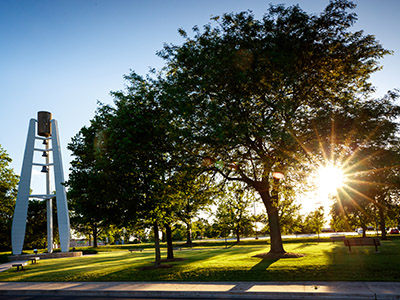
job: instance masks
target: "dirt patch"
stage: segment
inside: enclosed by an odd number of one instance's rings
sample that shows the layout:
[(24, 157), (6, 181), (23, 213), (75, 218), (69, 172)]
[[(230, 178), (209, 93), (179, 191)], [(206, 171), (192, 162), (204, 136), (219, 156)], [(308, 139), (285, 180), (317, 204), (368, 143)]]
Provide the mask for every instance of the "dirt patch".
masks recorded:
[(267, 252), (269, 253), (264, 253), (258, 254), (252, 257), (256, 257), (264, 259), (273, 259), (290, 258), (298, 258), (303, 257), (306, 255), (299, 253), (294, 253), (288, 252), (281, 254), (283, 253), (275, 253)]

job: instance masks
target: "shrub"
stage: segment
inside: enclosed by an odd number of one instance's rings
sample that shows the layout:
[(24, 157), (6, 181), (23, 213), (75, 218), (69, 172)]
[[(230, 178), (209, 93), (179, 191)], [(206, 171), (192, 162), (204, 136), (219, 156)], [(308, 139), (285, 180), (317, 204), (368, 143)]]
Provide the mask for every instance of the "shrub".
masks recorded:
[(0, 263), (5, 263), (9, 262), (9, 254), (1, 254), (0, 257)]
[(84, 249), (83, 251), (82, 249), (82, 254), (85, 255), (92, 254), (96, 254), (99, 252), (95, 249)]

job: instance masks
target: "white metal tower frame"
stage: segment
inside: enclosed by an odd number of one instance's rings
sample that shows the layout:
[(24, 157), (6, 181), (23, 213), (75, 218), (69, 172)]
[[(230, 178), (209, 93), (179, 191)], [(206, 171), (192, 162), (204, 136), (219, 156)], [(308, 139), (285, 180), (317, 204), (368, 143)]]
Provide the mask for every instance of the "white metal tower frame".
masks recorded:
[[(68, 208), (65, 187), (62, 185), (64, 178), (57, 120), (51, 119), (51, 125), (52, 133), (50, 137), (46, 137), (36, 136), (36, 124), (37, 120), (31, 119), (29, 125), (27, 139), (21, 173), (13, 219), (12, 228), (12, 251), (14, 255), (22, 253), (25, 235), (26, 227), (29, 198), (40, 198), (47, 201), (47, 216), (48, 252), (52, 253), (53, 237), (52, 204), (51, 199), (55, 196), (50, 194), (50, 180), (49, 173), (46, 174), (46, 194), (42, 195), (30, 195), (30, 186), (33, 166), (43, 166), (54, 171), (54, 178), (56, 194), (57, 210), (57, 214), (60, 242), (62, 252), (68, 252), (70, 244), (70, 226)], [(53, 155), (53, 163), (50, 163), (48, 156), (45, 163), (43, 164), (33, 162), (34, 151), (48, 152), (52, 151)], [(41, 149), (35, 148), (35, 139), (47, 141), (45, 149)], [(49, 148), (48, 140), (51, 140), (52, 148)]]

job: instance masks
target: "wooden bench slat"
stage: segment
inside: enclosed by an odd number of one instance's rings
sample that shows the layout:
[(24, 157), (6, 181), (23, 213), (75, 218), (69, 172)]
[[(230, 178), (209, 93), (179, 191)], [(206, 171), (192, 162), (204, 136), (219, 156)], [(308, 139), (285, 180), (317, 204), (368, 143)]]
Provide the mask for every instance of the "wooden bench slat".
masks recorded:
[(345, 239), (345, 235), (341, 235), (339, 236), (331, 236), (330, 238), (334, 244), (335, 241), (341, 241)]
[(24, 263), (17, 263), (12, 265), (13, 267), (24, 266), (28, 265), (28, 263), (26, 262), (22, 262)]
[(381, 244), (380, 239), (375, 237), (368, 237), (366, 238), (345, 238), (344, 241), (344, 245), (349, 247), (349, 252), (351, 252), (351, 247), (354, 246), (375, 246), (375, 252), (378, 252), (378, 246), (382, 245)]

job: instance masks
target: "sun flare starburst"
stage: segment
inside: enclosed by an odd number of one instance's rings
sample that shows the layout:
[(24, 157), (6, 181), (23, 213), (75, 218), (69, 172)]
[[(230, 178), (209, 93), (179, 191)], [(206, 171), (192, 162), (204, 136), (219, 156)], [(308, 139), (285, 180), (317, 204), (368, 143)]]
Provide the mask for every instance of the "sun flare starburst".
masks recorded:
[[(381, 134), (383, 129), (381, 121), (376, 123), (376, 128), (371, 127), (373, 123), (369, 117), (365, 120), (363, 115), (358, 120), (353, 120), (349, 123), (343, 123), (349, 116), (344, 114), (342, 119), (335, 120), (336, 116), (332, 116), (330, 134), (328, 134), (328, 127), (322, 127), (323, 130), (314, 129), (315, 136), (308, 139), (309, 146), (299, 138), (295, 137), (297, 141), (307, 155), (305, 160), (299, 160), (300, 164), (307, 166), (300, 175), (298, 180), (303, 182), (298, 190), (298, 200), (305, 214), (322, 206), (327, 214), (335, 209), (336, 213), (345, 214), (347, 219), (354, 211), (356, 216), (366, 214), (366, 210), (372, 207), (376, 210), (382, 200), (382, 195), (395, 195), (390, 192), (398, 189), (398, 174), (400, 174), (400, 156), (397, 149), (387, 143), (382, 146)], [(369, 131), (360, 131), (361, 124), (368, 125)]]
[(319, 167), (317, 171), (317, 181), (316, 183), (320, 194), (331, 195), (335, 194), (339, 188), (343, 187), (345, 181), (344, 174), (340, 167), (330, 164), (328, 165)]

